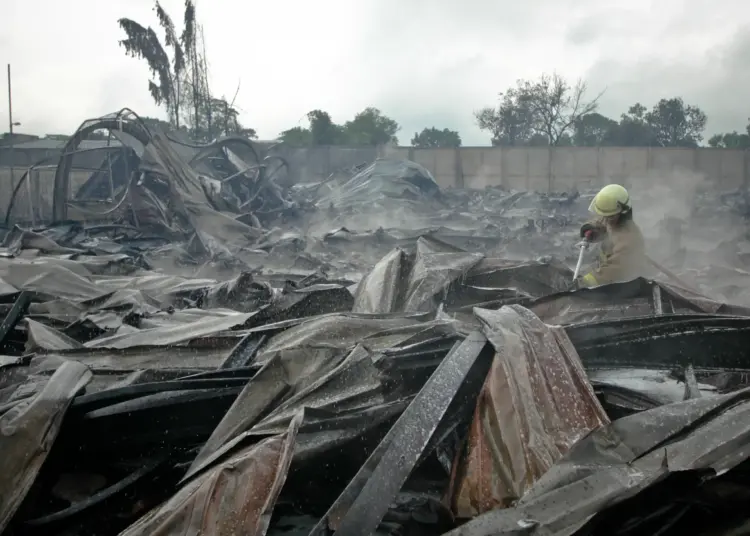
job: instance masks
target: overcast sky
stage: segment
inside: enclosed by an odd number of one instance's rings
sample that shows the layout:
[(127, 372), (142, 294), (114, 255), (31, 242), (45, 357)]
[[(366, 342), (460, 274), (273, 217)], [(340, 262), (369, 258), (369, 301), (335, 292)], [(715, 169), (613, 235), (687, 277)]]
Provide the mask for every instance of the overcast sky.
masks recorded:
[[(375, 106), (401, 123), (400, 143), (408, 143), (415, 131), (431, 126), (459, 130), (466, 145), (487, 145), (490, 137), (475, 127), (472, 111), (496, 103), (498, 93), (518, 80), (554, 70), (571, 79), (584, 77), (594, 94), (606, 88), (600, 111), (615, 118), (637, 100), (649, 107), (662, 97), (681, 96), (689, 103), (699, 105), (709, 115), (708, 132), (743, 130), (750, 115), (750, 4), (745, 0), (532, 0), (280, 0), (257, 2), (237, 0), (196, 0), (198, 17), (204, 28), (214, 93), (231, 97), (240, 85), (237, 101), (242, 121), (267, 139), (292, 126), (305, 124), (304, 115), (315, 107), (328, 111), (336, 122), (344, 122), (366, 106)], [(116, 20), (124, 16), (157, 28), (152, 0), (0, 0), (0, 63), (12, 63), (14, 119), (24, 125), (16, 130), (39, 134), (72, 132), (83, 120), (128, 107), (143, 115), (163, 115), (151, 101), (147, 88), (148, 71), (144, 61), (126, 57), (117, 41), (123, 37)], [(184, 4), (179, 0), (162, 1), (180, 28)], [(4, 87), (0, 107), (0, 132), (7, 130), (7, 108)]]

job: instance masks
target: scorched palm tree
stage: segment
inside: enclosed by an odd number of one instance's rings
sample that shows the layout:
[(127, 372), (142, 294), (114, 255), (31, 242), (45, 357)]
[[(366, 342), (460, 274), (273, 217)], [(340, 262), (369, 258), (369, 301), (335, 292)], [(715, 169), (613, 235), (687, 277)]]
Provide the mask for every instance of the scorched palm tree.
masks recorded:
[[(165, 35), (163, 44), (152, 27), (145, 27), (131, 19), (121, 18), (118, 23), (125, 33), (127, 37), (119, 42), (130, 57), (145, 59), (154, 79), (149, 81), (149, 91), (156, 104), (166, 108), (170, 122), (179, 129), (183, 89), (183, 85), (186, 81), (187, 67), (195, 60), (196, 42), (195, 8), (192, 0), (185, 0), (183, 30), (179, 38), (175, 30), (175, 26), (170, 16), (157, 1), (154, 8), (160, 25)], [(171, 59), (166, 50), (171, 49)]]

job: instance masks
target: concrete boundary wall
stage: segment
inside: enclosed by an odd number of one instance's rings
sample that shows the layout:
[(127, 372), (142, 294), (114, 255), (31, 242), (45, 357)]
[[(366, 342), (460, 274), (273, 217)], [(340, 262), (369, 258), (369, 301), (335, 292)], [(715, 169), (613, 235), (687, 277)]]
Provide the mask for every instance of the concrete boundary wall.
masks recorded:
[[(690, 175), (719, 190), (730, 190), (750, 186), (750, 151), (703, 148), (690, 149), (674, 148), (610, 147), (593, 148), (581, 147), (466, 147), (455, 149), (416, 149), (412, 147), (327, 147), (293, 148), (280, 146), (274, 153), (286, 157), (297, 180), (308, 182), (324, 179), (333, 172), (371, 161), (379, 156), (410, 159), (425, 166), (443, 188), (460, 187), (480, 189), (490, 186), (501, 186), (509, 189), (560, 192), (599, 186), (611, 182), (618, 182), (628, 186), (646, 186), (660, 182), (658, 177), (669, 176)], [(0, 199), (9, 197), (11, 189), (7, 168), (10, 163), (0, 148), (0, 167), (5, 167), (5, 173), (0, 173)], [(20, 169), (45, 156), (51, 156), (48, 151), (43, 155), (31, 155), (25, 150), (22, 163), (18, 154), (14, 160)], [(52, 173), (46, 172), (44, 181), (51, 180)]]
[(691, 175), (702, 178), (719, 189), (728, 190), (747, 187), (750, 180), (750, 151), (703, 148), (690, 149), (674, 148), (606, 147), (598, 148), (576, 147), (553, 148), (543, 147), (466, 147), (457, 149), (385, 148), (386, 155), (412, 159), (431, 171), (440, 185), (445, 188), (462, 187), (481, 189), (490, 186), (500, 186), (512, 189), (548, 192), (561, 192), (600, 186), (613, 181), (629, 186), (645, 186), (663, 176)]
[(320, 180), (337, 170), (370, 161), (378, 156), (410, 159), (426, 167), (442, 188), (461, 187), (480, 189), (490, 186), (501, 186), (509, 189), (560, 192), (599, 186), (616, 181), (628, 186), (645, 186), (663, 176), (677, 176), (684, 174), (706, 180), (706, 184), (726, 191), (750, 185), (750, 151), (703, 148), (688, 149), (678, 148), (612, 147), (463, 147), (455, 149), (417, 149), (409, 147), (352, 148), (347, 147), (318, 147), (303, 149), (288, 149), (283, 152), (301, 181)]

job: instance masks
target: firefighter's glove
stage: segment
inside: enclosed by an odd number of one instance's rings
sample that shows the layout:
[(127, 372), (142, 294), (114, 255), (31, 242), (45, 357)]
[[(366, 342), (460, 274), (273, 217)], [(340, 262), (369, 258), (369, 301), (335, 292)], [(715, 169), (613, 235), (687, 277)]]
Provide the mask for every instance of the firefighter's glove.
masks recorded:
[(586, 223), (581, 226), (580, 233), (580, 237), (584, 239), (588, 242), (593, 242), (597, 241), (602, 230), (595, 225), (590, 223)]

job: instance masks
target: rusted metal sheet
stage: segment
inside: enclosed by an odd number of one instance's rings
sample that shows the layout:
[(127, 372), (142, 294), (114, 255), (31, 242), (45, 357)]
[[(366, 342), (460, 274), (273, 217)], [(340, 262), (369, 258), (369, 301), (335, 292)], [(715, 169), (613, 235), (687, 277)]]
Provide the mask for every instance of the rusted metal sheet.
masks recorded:
[(587, 380), (581, 363), (564, 330), (547, 326), (529, 310), (513, 304), (496, 311), (475, 308), (474, 313), (482, 323), (484, 333), (495, 349), (493, 363), (477, 402), (465, 453), (455, 461), (448, 499), (457, 518), (470, 518), (493, 509), (509, 507), (575, 443), (592, 430), (610, 422)]
[(122, 532), (120, 536), (164, 536), (225, 535), (261, 536), (266, 533), (277, 498), (286, 479), (293, 454), (298, 430), (302, 420), (302, 412), (293, 419), (285, 433), (267, 438), (254, 445), (241, 449), (226, 460), (209, 469), (184, 485), (174, 496)]

